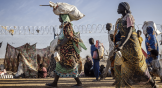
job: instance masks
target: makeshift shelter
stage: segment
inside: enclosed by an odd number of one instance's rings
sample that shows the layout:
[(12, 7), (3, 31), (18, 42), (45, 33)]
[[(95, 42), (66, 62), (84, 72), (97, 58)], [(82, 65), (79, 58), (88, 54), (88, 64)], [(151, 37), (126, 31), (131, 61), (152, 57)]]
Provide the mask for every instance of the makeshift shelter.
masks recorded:
[[(6, 52), (4, 61), (4, 65), (7, 71), (17, 72), (17, 71), (18, 63), (17, 65), (18, 61), (18, 58), (17, 60), (18, 53), (19, 51), (14, 47), (7, 43)], [(23, 46), (25, 46), (24, 44)]]
[(37, 58), (38, 68), (40, 64), (43, 64), (47, 69), (49, 67), (50, 63), (51, 54), (50, 53), (50, 47), (48, 46), (47, 48), (39, 49), (36, 50), (37, 54)]
[(4, 61), (5, 68), (9, 71), (17, 72), (18, 67), (20, 60), (23, 64), (23, 68), (25, 76), (25, 77), (32, 76), (36, 76), (37, 74), (37, 69), (38, 69), (36, 50), (36, 44), (30, 45), (27, 43), (25, 45), (15, 48), (9, 44), (7, 44), (6, 51), (6, 53)]

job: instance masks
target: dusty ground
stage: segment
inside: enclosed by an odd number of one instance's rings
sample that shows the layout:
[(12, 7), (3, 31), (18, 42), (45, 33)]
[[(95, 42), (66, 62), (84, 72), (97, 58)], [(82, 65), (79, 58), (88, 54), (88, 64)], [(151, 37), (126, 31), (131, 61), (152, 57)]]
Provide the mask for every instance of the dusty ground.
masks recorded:
[[(37, 79), (27, 78), (29, 79), (1, 79), (0, 82), (0, 88), (51, 88), (46, 86), (45, 87), (45, 83), (51, 83), (53, 80), (53, 78)], [(88, 77), (90, 78), (80, 78), (83, 84), (83, 87), (81, 88), (115, 88), (115, 86), (111, 86), (111, 85), (114, 81), (115, 80), (110, 77), (108, 77), (104, 80), (99, 82), (93, 82), (91, 81), (95, 79), (96, 78), (92, 78)], [(72, 88), (70, 87), (76, 83), (74, 79), (72, 78), (60, 78), (60, 80), (58, 82), (58, 88)], [(151, 86), (147, 85), (143, 85), (145, 86), (140, 85), (136, 86), (138, 85), (135, 85), (131, 88), (148, 88)], [(160, 83), (159, 77), (158, 79), (157, 77), (156, 82), (159, 86), (159, 88), (162, 88), (162, 83)]]
[[(49, 83), (53, 82), (53, 79), (55, 78), (49, 78), (41, 79), (35, 78), (37, 79), (31, 78), (24, 78), (20, 79), (0, 79), (0, 88), (51, 88), (44, 85), (47, 83)], [(115, 86), (111, 86), (111, 85), (114, 81), (115, 80), (111, 78), (113, 77), (107, 77), (106, 79), (99, 82), (93, 82), (91, 81), (95, 79), (93, 76), (93, 78), (89, 77), (83, 77), (79, 79), (81, 80), (83, 84), (82, 88), (115, 88)], [(60, 80), (58, 82), (58, 88), (71, 88), (71, 86), (76, 84), (75, 80), (72, 78), (60, 78)], [(133, 87), (131, 88), (150, 88), (150, 85), (133, 85)], [(162, 82), (161, 84), (159, 77), (158, 79), (157, 77), (156, 82), (159, 86), (159, 88), (162, 88)], [(100, 61), (100, 65), (102, 64), (106, 65), (105, 61)], [(3, 64), (3, 60), (0, 60), (0, 64)], [(84, 67), (84, 61), (83, 63), (83, 69)], [(11, 73), (13, 72), (9, 72), (7, 73)]]

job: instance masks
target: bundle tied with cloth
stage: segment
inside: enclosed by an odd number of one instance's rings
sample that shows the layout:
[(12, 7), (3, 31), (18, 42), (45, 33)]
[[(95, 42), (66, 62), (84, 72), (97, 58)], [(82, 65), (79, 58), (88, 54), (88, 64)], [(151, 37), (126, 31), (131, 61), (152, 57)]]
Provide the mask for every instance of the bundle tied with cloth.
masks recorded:
[(71, 5), (67, 3), (54, 3), (50, 1), (49, 3), (54, 9), (54, 13), (57, 15), (64, 14), (68, 14), (70, 18), (71, 21), (78, 20), (84, 17), (85, 15), (80, 12), (74, 5)]
[(150, 27), (154, 28), (154, 30), (158, 36), (160, 34), (162, 33), (157, 29), (156, 24), (152, 21), (145, 21), (142, 28), (143, 30), (143, 34), (146, 35), (147, 33), (146, 29), (148, 28), (146, 27)]
[[(54, 3), (50, 1), (49, 3), (51, 7), (52, 6), (54, 9), (54, 13), (57, 15), (61, 15), (62, 21), (63, 19), (63, 24), (66, 22), (70, 22), (76, 20), (78, 20), (84, 17), (85, 15), (80, 12), (75, 6), (65, 3)], [(59, 51), (60, 50), (56, 51), (54, 50), (57, 45), (57, 41), (59, 40), (63, 40), (64, 38), (63, 28), (62, 28), (59, 35), (50, 43), (50, 52), (53, 53), (54, 53), (54, 57), (58, 63), (59, 60), (60, 62)], [(88, 50), (87, 49), (83, 42), (79, 42), (78, 44), (78, 48), (76, 45), (74, 41), (72, 41), (75, 49), (78, 54), (80, 53), (82, 47), (84, 50)], [(76, 37), (81, 41), (82, 41), (80, 37), (80, 33), (78, 32), (74, 32), (73, 30), (74, 36), (75, 37)]]

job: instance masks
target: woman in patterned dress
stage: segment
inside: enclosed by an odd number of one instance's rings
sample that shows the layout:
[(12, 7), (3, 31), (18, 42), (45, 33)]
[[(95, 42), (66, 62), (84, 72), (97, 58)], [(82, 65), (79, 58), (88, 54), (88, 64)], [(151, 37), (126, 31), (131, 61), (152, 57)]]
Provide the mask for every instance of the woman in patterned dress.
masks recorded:
[[(153, 28), (151, 27), (147, 27), (147, 33), (145, 41), (147, 53), (147, 57), (146, 62), (149, 66), (151, 63), (151, 62), (153, 59), (151, 56), (151, 55), (150, 51), (153, 50), (157, 50), (158, 52), (158, 42), (157, 41), (155, 32)], [(158, 57), (157, 56), (157, 58), (158, 58)]]
[[(153, 88), (156, 88), (155, 82), (150, 75), (148, 71), (147, 65), (145, 61), (145, 58), (142, 52), (138, 39), (136, 31), (134, 26), (135, 22), (135, 21), (132, 15), (131, 16), (130, 8), (129, 4), (126, 2), (121, 2), (118, 7), (118, 14), (122, 14), (122, 16), (118, 24), (118, 27), (120, 31), (121, 37), (121, 41), (119, 45), (115, 50), (115, 52), (120, 51), (122, 55), (122, 57), (121, 58), (116, 55), (115, 58), (115, 78), (117, 82), (116, 85), (117, 88), (119, 88), (122, 86), (131, 86), (132, 82), (133, 80), (134, 82), (134, 77), (136, 76), (140, 78), (142, 78), (138, 80), (141, 81), (145, 79), (146, 80), (144, 81), (149, 81), (149, 82)], [(142, 79), (143, 77), (144, 79)]]
[(81, 42), (82, 42), (79, 38), (75, 37), (71, 22), (70, 21), (69, 15), (65, 14), (61, 14), (60, 16), (59, 14), (59, 19), (61, 23), (61, 27), (60, 25), (61, 30), (61, 34), (59, 35), (58, 44), (55, 49), (55, 50), (59, 50), (60, 54), (60, 61), (56, 63), (56, 67), (54, 71), (55, 73), (55, 78), (53, 82), (54, 83), (46, 84), (48, 86), (57, 87), (57, 83), (59, 79), (59, 77), (72, 77), (76, 80), (77, 84), (73, 86), (75, 87), (78, 86), (82, 86), (82, 84), (80, 80), (79, 79), (78, 64), (80, 60), (80, 56), (78, 52), (78, 43)]

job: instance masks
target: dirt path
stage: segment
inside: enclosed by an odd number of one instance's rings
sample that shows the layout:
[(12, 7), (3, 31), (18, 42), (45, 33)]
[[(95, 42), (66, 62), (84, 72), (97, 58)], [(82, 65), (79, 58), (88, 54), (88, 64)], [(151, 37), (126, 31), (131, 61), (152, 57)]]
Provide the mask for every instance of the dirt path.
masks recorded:
[[(0, 88), (51, 88), (46, 86), (45, 87), (45, 83), (51, 83), (53, 80), (53, 78), (37, 79), (30, 78), (26, 79), (22, 78), (24, 79), (1, 79), (0, 82)], [(80, 78), (83, 84), (83, 87), (81, 88), (115, 88), (115, 86), (111, 86), (111, 85), (114, 81), (115, 80), (110, 77), (108, 77), (104, 80), (99, 82), (93, 82), (91, 81), (95, 79), (96, 78), (92, 78), (88, 77), (90, 78)], [(60, 78), (60, 80), (58, 82), (58, 88), (72, 88), (70, 87), (76, 83), (74, 79), (72, 78)], [(137, 88), (148, 88), (149, 86), (150, 85), (146, 85), (144, 86), (140, 85), (140, 86), (135, 85), (132, 87)], [(160, 83), (160, 79), (158, 78), (157, 77), (156, 81), (159, 86), (160, 84), (159, 88), (162, 88), (162, 83)]]

